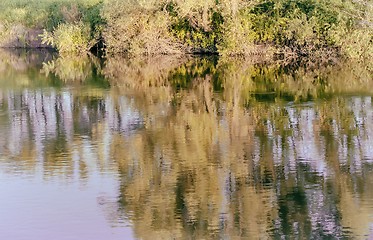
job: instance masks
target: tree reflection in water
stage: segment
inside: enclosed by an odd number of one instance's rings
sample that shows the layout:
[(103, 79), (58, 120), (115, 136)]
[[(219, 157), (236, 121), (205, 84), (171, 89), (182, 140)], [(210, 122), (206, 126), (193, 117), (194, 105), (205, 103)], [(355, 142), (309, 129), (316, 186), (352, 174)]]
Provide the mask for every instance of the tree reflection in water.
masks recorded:
[(88, 178), (90, 170), (97, 167), (101, 172), (119, 171), (121, 175), (119, 202), (105, 205), (109, 220), (114, 224), (124, 218), (131, 220), (136, 238), (179, 239), (242, 238), (281, 238), (287, 236), (298, 238), (309, 238), (367, 236), (372, 229), (373, 190), (369, 187), (373, 182), (373, 148), (372, 144), (373, 128), (372, 83), (370, 74), (354, 65), (329, 66), (316, 69), (294, 68), (273, 64), (261, 64), (246, 60), (229, 60), (210, 58), (173, 58), (167, 57), (143, 59), (108, 58), (102, 68), (98, 60), (91, 57), (79, 61), (75, 75), (71, 60), (54, 59), (49, 64), (49, 76), (45, 80), (45, 66), (39, 81), (49, 81), (52, 77), (61, 81), (58, 88), (41, 88), (30, 85), (3, 89), (0, 95), (1, 117), (0, 132), (4, 137), (0, 145), (2, 164), (13, 164), (15, 171), (31, 172), (41, 169), (45, 177), (74, 178), (77, 173), (82, 181)]

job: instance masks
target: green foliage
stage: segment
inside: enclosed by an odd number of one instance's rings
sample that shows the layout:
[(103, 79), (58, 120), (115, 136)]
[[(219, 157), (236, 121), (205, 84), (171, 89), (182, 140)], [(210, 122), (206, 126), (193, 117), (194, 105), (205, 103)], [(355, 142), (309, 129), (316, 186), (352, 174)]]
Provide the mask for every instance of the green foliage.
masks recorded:
[(172, 22), (171, 29), (172, 34), (189, 48), (191, 52), (217, 52), (217, 43), (221, 37), (222, 25), (224, 21), (223, 17), (217, 8), (217, 4), (213, 1), (199, 2), (198, 1), (188, 4), (188, 1), (177, 1), (166, 4), (166, 9), (172, 17)]
[[(361, 58), (364, 54), (366, 58), (372, 57), (372, 47), (373, 13), (371, 4), (363, 1), (356, 2), (335, 0), (331, 1), (301, 0), (302, 1), (286, 0), (270, 0), (268, 1), (260, 1), (245, 7), (241, 7), (235, 16), (228, 16), (224, 24), (222, 40), (218, 47), (219, 52), (223, 55), (249, 55), (257, 52), (258, 45), (272, 46), (276, 48), (277, 52), (295, 57), (309, 57), (313, 59), (331, 59), (341, 54), (351, 58)], [(361, 23), (366, 23), (364, 28)]]
[(0, 1), (0, 22), (6, 22), (12, 24), (21, 24), (27, 27), (38, 28), (46, 28), (49, 30), (51, 30), (59, 24), (64, 22), (63, 8), (68, 8), (66, 9), (71, 10), (71, 6), (77, 6), (77, 9), (82, 13), (87, 9), (99, 4), (101, 0), (13, 0), (5, 1)]
[(163, 54), (187, 52), (217, 52), (216, 47), (220, 33), (220, 26), (223, 21), (221, 14), (217, 11), (215, 1), (144, 1), (128, 0), (124, 1), (112, 0), (106, 0), (102, 11), (102, 15), (107, 24), (104, 34), (105, 43), (109, 52), (126, 52), (136, 54)]
[[(357, 25), (358, 18), (354, 15), (366, 9), (363, 2), (355, 3), (337, 0), (329, 1), (303, 0), (299, 1), (289, 0), (262, 0), (242, 2), (232, 0), (214, 1), (210, 0), (206, 1), (178, 0), (151, 1), (129, 0), (124, 1), (112, 0), (106, 0), (104, 4), (103, 17), (107, 22), (104, 38), (110, 52), (127, 52), (144, 54), (155, 53), (168, 53), (176, 51), (166, 51), (167, 46), (172, 46), (173, 50), (177, 49), (181, 52), (206, 52), (213, 53), (217, 52), (223, 55), (249, 55), (253, 54), (266, 55), (273, 54), (273, 49), (278, 49), (277, 52), (289, 55), (326, 58), (330, 55), (336, 57), (340, 51), (350, 56), (355, 55), (350, 51), (357, 48), (352, 43), (348, 49), (344, 47), (346, 40), (342, 41), (341, 36), (347, 32), (352, 36), (365, 35), (357, 45), (367, 45), (359, 50), (370, 49), (371, 43), (367, 30), (362, 30)], [(160, 43), (162, 51), (153, 47), (154, 41)], [(365, 14), (363, 17), (372, 16), (372, 12)]]
[(367, 62), (371, 71), (373, 71), (373, 64), (371, 60), (373, 57), (373, 3), (361, 1), (354, 4), (346, 4), (339, 7), (339, 9), (344, 8), (347, 14), (340, 16), (340, 24), (331, 29), (330, 34), (334, 44), (340, 48), (342, 53), (348, 58)]
[(43, 43), (46, 43), (55, 47), (59, 50), (60, 53), (67, 53), (65, 52), (74, 53), (83, 53), (88, 51), (95, 43), (95, 41), (91, 39), (90, 30), (90, 26), (80, 21), (76, 23), (64, 23), (59, 25), (52, 33), (45, 31), (42, 37), (43, 39)]
[(52, 4), (50, 7), (58, 10), (51, 10), (50, 13), (55, 14), (48, 19), (54, 22), (49, 22), (49, 28), (47, 23), (47, 29), (53, 27), (49, 32), (44, 31), (43, 41), (48, 43), (57, 48), (59, 52), (71, 52), (80, 53), (89, 51), (101, 38), (104, 22), (100, 14), (100, 10), (103, 4), (99, 2), (95, 4), (84, 5), (83, 3), (66, 5), (56, 4)]
[(215, 31), (211, 30), (207, 31), (201, 28), (193, 27), (187, 19), (183, 19), (175, 21), (177, 22), (171, 25), (171, 31), (175, 37), (185, 44), (190, 48), (192, 52), (217, 52), (216, 43), (219, 35), (219, 31)]
[(107, 24), (103, 34), (108, 53), (124, 53), (124, 52), (136, 55), (143, 54), (151, 55), (152, 54), (170, 54), (181, 53), (183, 47), (179, 42), (174, 39), (169, 31), (169, 27), (171, 23), (170, 16), (165, 12), (160, 11), (162, 5), (155, 2), (146, 2), (130, 0), (118, 1), (120, 0), (109, 0), (104, 2), (104, 6), (102, 11), (102, 15)]
[(242, 55), (246, 56), (255, 54), (259, 49), (255, 42), (256, 33), (253, 31), (251, 22), (248, 18), (236, 17), (234, 18), (227, 19), (222, 27), (223, 28), (222, 41), (218, 45), (218, 50), (220, 54), (224, 56), (231, 55)]
[(311, 0), (296, 1), (286, 0), (281, 1), (267, 1), (258, 5), (241, 10), (239, 17), (243, 30), (247, 35), (248, 40), (255, 44), (271, 44), (275, 46), (286, 46), (298, 49), (303, 48), (310, 45), (314, 45), (318, 47), (323, 47), (328, 45), (328, 31), (332, 25), (336, 24), (337, 13), (327, 9), (322, 3)]
[(82, 21), (89, 24), (91, 29), (91, 36), (92, 38), (96, 38), (100, 37), (106, 23), (102, 17), (101, 16), (101, 10), (103, 6), (103, 2), (99, 2), (99, 3), (87, 7), (83, 12)]
[[(373, 4), (366, 0), (258, 0), (245, 1), (233, 0), (80, 0), (15, 0), (0, 2), (0, 41), (4, 41), (7, 35), (14, 34), (20, 39), (27, 35), (27, 28), (45, 29), (43, 40), (53, 45), (61, 52), (79, 52), (86, 51), (99, 41), (104, 42), (107, 53), (129, 53), (135, 55), (173, 54), (190, 53), (218, 53), (223, 56), (232, 55), (259, 55), (272, 56), (277, 53), (286, 58), (308, 57), (313, 60), (321, 59), (329, 61), (341, 56), (369, 61), (373, 56)], [(15, 31), (21, 28), (25, 31)]]
[(33, 29), (44, 29), (43, 41), (50, 44), (55, 47), (61, 52), (81, 52), (88, 51), (97, 41), (101, 37), (101, 33), (104, 23), (100, 15), (101, 4), (100, 0), (80, 0), (76, 1), (70, 0), (15, 0), (13, 1), (2, 1), (0, 4), (1, 11), (0, 16), (0, 23), (11, 35), (10, 29), (15, 28), (12, 26), (21, 26), (26, 32), (28, 28)]

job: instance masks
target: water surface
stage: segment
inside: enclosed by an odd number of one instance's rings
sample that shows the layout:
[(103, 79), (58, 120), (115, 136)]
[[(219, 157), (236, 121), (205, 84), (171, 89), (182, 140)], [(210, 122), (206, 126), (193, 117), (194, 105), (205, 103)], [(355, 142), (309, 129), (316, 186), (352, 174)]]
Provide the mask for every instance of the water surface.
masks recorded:
[(373, 237), (373, 76), (362, 66), (351, 63), (322, 66), (295, 66), (282, 63), (262, 63), (255, 60), (178, 57), (130, 59), (116, 57), (100, 60), (92, 56), (76, 57), (60, 57), (48, 52), (12, 52), (1, 50), (0, 58), (0, 239), (242, 239), (368, 239)]

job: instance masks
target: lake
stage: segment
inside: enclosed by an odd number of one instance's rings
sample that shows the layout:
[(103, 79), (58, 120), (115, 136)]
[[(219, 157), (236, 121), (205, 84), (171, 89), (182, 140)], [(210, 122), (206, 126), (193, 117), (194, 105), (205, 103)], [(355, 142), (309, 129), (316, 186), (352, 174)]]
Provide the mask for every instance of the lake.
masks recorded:
[(0, 239), (210, 239), (373, 239), (373, 75), (360, 63), (343, 63), (318, 66), (314, 63), (263, 62), (258, 59), (225, 59), (214, 57), (165, 57), (140, 58), (110, 57), (101, 60), (93, 56), (59, 56), (49, 51), (0, 51)]

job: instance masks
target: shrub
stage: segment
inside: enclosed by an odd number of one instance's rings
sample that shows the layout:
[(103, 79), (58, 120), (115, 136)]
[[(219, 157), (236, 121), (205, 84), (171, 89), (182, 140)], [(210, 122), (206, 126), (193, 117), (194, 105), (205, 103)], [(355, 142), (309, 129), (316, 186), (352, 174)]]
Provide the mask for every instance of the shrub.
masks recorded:
[(74, 10), (78, 10), (82, 15), (85, 10), (97, 5), (102, 1), (100, 0), (5, 0), (0, 2), (0, 22), (6, 22), (10, 24), (21, 24), (27, 27), (34, 28), (46, 28), (47, 30), (51, 30), (59, 25), (59, 24), (64, 22), (64, 17), (63, 12), (68, 13), (62, 9), (74, 12)]
[(373, 15), (373, 4), (367, 0), (254, 0), (248, 1), (228, 0), (81, 0), (15, 0), (0, 2), (0, 30), (0, 40), (4, 41), (14, 25), (46, 29), (43, 36), (44, 41), (52, 44), (61, 52), (82, 52), (87, 51), (98, 42), (104, 42), (108, 53), (129, 53), (135, 55), (173, 54), (188, 53), (218, 53), (222, 55), (270, 55), (276, 52), (286, 57), (307, 57), (313, 60), (318, 58), (323, 60), (342, 56), (369, 61), (372, 57)]
[[(71, 0), (14, 0), (10, 1), (0, 1), (0, 21), (5, 33), (0, 35), (8, 35), (8, 40), (14, 26), (19, 26), (26, 30), (25, 35), (28, 35), (28, 31), (33, 32), (45, 29), (44, 35), (44, 41), (52, 43), (61, 52), (70, 51), (79, 52), (84, 51), (91, 46), (94, 39), (96, 40), (100, 39), (100, 34), (103, 24), (100, 14), (100, 0), (79, 0), (75, 1)], [(11, 36), (16, 39), (21, 39), (23, 35)], [(2, 42), (6, 41), (7, 37), (0, 36)], [(67, 39), (70, 35), (72, 39)]]
[(340, 17), (340, 24), (331, 29), (331, 33), (330, 34), (334, 44), (340, 48), (347, 58), (358, 59), (370, 62), (373, 57), (373, 3), (369, 3), (364, 1), (360, 1), (353, 4), (346, 4), (342, 6), (339, 6), (339, 10), (343, 8), (346, 13)]
[(223, 17), (219, 11), (217, 2), (213, 0), (201, 1), (184, 1), (176, 0), (176, 1), (167, 3), (166, 6), (168, 11), (172, 17), (171, 31), (176, 38), (180, 40), (183, 44), (187, 46), (190, 51), (195, 52), (208, 52), (212, 53), (217, 51), (217, 43), (219, 40), (221, 32), (221, 26), (223, 22)]
[(123, 0), (125, 1), (113, 0), (105, 1), (102, 13), (107, 24), (103, 34), (108, 53), (121, 53), (125, 52), (136, 55), (141, 54), (170, 54), (181, 53), (183, 48), (181, 44), (173, 38), (169, 31), (169, 27), (171, 23), (169, 14), (166, 12), (160, 11), (162, 5), (154, 2)]
[(255, 33), (252, 29), (252, 24), (247, 18), (239, 17), (233, 17), (235, 18), (230, 18), (225, 21), (222, 27), (223, 29), (222, 38), (221, 36), (222, 41), (217, 45), (218, 50), (220, 55), (224, 56), (231, 55), (237, 56), (239, 55), (248, 56), (254, 54), (258, 50), (258, 46), (255, 43)]
[(53, 46), (61, 53), (69, 52), (76, 53), (81, 53), (89, 51), (94, 44), (95, 44), (95, 40), (90, 37), (90, 26), (80, 21), (76, 23), (65, 23), (61, 24), (52, 32), (47, 32), (45, 29), (43, 36), (43, 42)]

